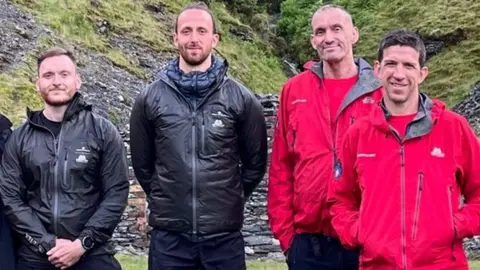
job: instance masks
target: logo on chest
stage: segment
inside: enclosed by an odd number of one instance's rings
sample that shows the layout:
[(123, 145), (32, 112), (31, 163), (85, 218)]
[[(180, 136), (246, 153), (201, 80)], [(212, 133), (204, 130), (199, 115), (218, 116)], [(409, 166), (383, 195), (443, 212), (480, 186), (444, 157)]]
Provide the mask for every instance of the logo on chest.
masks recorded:
[(75, 150), (75, 155), (77, 155), (77, 158), (74, 160), (78, 163), (88, 163), (89, 160), (88, 160), (87, 156), (89, 156), (91, 152), (89, 149), (84, 146), (83, 146), (80, 148)]

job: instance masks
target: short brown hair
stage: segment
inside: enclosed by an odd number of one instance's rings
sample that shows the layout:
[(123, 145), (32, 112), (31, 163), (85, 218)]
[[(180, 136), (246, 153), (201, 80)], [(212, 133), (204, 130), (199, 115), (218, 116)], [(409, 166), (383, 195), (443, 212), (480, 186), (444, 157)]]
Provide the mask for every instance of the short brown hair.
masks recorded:
[(64, 55), (70, 58), (74, 64), (76, 64), (76, 60), (74, 56), (72, 51), (59, 47), (52, 47), (45, 51), (40, 54), (37, 58), (37, 71), (38, 71), (41, 64), (44, 60), (51, 57), (60, 56)]
[(184, 11), (191, 10), (193, 9), (206, 11), (210, 16), (212, 20), (213, 26), (213, 34), (218, 34), (216, 21), (214, 16), (207, 5), (203, 2), (195, 2), (197, 3), (192, 3), (184, 7), (178, 14), (175, 21), (175, 33), (177, 33), (178, 29), (178, 18)]

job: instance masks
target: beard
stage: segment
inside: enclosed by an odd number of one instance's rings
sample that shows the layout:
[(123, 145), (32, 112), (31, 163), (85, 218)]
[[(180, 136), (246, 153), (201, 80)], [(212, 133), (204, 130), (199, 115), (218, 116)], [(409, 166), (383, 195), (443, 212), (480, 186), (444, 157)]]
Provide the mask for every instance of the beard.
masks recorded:
[(182, 59), (190, 66), (198, 66), (205, 62), (209, 56), (211, 52), (206, 52), (202, 50), (198, 50), (195, 54), (190, 53), (185, 45), (179, 49)]
[(65, 93), (65, 95), (59, 96), (51, 96), (49, 90), (43, 90), (39, 92), (42, 98), (45, 102), (47, 104), (54, 107), (58, 107), (63, 106), (69, 104), (72, 98), (72, 96), (67, 94), (66, 90)]

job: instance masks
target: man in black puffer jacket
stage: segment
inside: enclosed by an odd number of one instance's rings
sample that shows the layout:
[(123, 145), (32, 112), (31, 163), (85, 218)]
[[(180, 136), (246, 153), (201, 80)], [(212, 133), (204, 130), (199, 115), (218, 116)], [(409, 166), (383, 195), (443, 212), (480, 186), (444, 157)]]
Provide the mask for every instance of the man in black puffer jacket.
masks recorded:
[(120, 219), (127, 204), (129, 188), (127, 163), (123, 141), (119, 133), (111, 122), (93, 112), (91, 106), (86, 104), (77, 90), (81, 84), (72, 53), (60, 48), (53, 48), (40, 55), (38, 59), (38, 69), (37, 90), (45, 101), (45, 109), (38, 111), (28, 110), (26, 122), (14, 130), (5, 147), (0, 170), (0, 193), (8, 220), (21, 241), (18, 253), (18, 270), (36, 269), (49, 270), (70, 268), (74, 270), (92, 269), (113, 270), (122, 269), (113, 256), (114, 250), (109, 241)]
[(227, 75), (228, 62), (211, 54), (218, 40), (214, 19), (207, 7), (201, 4), (194, 4), (184, 9), (177, 18), (175, 42), (180, 52), (179, 58), (171, 61), (166, 69), (158, 75), (158, 79), (138, 96), (133, 107), (130, 124), (132, 165), (137, 178), (147, 195), (150, 210), (149, 223), (154, 229), (151, 236), (149, 260), (149, 270), (169, 269), (245, 269), (245, 258), (243, 237), (240, 231), (243, 224), (244, 204), (265, 174), (267, 158), (267, 142), (266, 125), (261, 105), (252, 92)]
[[(14, 239), (12, 238), (10, 226), (4, 213), (4, 207), (2, 202), (0, 199), (0, 270), (15, 270), (15, 262)], [(1, 160), (1, 154), (3, 153), (5, 144), (11, 134), (12, 123), (8, 118), (1, 114), (0, 115), (0, 162)]]

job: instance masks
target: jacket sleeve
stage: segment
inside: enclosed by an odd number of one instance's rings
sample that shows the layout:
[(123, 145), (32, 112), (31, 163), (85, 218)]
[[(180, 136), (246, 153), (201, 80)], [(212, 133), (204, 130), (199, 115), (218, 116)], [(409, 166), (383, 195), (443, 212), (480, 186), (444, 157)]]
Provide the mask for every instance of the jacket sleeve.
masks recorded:
[(100, 174), (102, 183), (103, 193), (102, 200), (98, 206), (96, 211), (91, 217), (85, 225), (79, 237), (88, 236), (92, 237), (95, 243), (102, 244), (108, 241), (111, 237), (116, 227), (120, 221), (128, 202), (129, 187), (128, 174), (128, 167), (126, 157), (125, 148), (122, 138), (117, 130), (111, 122), (105, 121), (104, 126), (103, 134), (104, 142), (102, 152)]
[(147, 195), (150, 195), (151, 185), (150, 185), (154, 169), (155, 154), (154, 135), (154, 127), (152, 122), (148, 117), (146, 112), (147, 106), (145, 99), (147, 94), (143, 92), (137, 96), (132, 109), (130, 120), (130, 145), (132, 165), (135, 175), (140, 185)]
[(4, 151), (5, 146), (6, 142), (10, 136), (12, 132), (12, 124), (10, 120), (4, 116), (0, 114), (0, 163), (1, 161), (1, 156)]
[(288, 120), (287, 107), (287, 99), (289, 87), (287, 83), (281, 91), (280, 102), (277, 114), (277, 120), (276, 127), (274, 132), (268, 182), (267, 207), (267, 211), (271, 230), (274, 237), (280, 241), (281, 250), (287, 251), (294, 236), (294, 232), (293, 191), (293, 171), (294, 165), (293, 158), (289, 150), (287, 139), (287, 134), (289, 131), (287, 127)]
[(48, 250), (52, 249), (55, 245), (56, 239), (55, 235), (48, 232), (42, 222), (33, 211), (31, 207), (25, 203), (26, 187), (24, 183), (19, 151), (20, 143), (18, 139), (19, 134), (14, 132), (6, 142), (4, 151), (2, 157), (0, 172), (0, 197), (4, 206), (4, 211), (11, 227), (19, 236), (20, 240), (33, 251), (41, 255), (45, 255)]
[(327, 199), (327, 208), (329, 208), (332, 216), (332, 225), (339, 236), (341, 243), (347, 248), (354, 248), (358, 246), (358, 237), (359, 209), (361, 193), (357, 184), (357, 176), (355, 172), (356, 152), (356, 140), (358, 140), (355, 135), (356, 131), (351, 128), (345, 134), (341, 148), (339, 152), (339, 158), (342, 168), (342, 175), (337, 179), (333, 179), (329, 184)]
[(246, 101), (246, 107), (242, 119), (239, 124), (238, 133), (240, 151), (242, 179), (245, 197), (248, 199), (254, 190), (262, 180), (266, 172), (268, 148), (266, 127), (266, 123), (262, 107), (259, 101), (252, 95)]
[(461, 145), (459, 149), (458, 158), (462, 161), (460, 170), (457, 174), (461, 190), (465, 200), (465, 205), (454, 214), (454, 223), (456, 231), (456, 235), (458, 239), (468, 238), (480, 234), (480, 149), (480, 143), (477, 137), (464, 118), (461, 118), (461, 132), (460, 136), (461, 140)]

